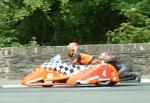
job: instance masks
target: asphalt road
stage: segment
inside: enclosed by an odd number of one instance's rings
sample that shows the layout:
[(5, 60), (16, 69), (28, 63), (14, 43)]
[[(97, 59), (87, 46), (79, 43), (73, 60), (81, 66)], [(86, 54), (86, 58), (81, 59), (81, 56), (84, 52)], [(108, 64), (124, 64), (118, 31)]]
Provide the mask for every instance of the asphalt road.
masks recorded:
[(91, 86), (75, 87), (58, 87), (42, 88), (38, 87), (22, 88), (4, 88), (0, 87), (0, 103), (150, 103), (150, 83), (122, 83), (124, 84), (119, 84), (113, 87), (95, 87)]

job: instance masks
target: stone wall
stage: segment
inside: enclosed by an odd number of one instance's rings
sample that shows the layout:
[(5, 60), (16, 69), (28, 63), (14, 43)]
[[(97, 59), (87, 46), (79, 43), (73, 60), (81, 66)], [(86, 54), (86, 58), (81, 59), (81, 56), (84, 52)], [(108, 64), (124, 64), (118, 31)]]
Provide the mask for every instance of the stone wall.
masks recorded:
[[(39, 65), (50, 58), (58, 53), (60, 53), (63, 59), (65, 59), (67, 56), (66, 50), (66, 46), (40, 46), (42, 47), (28, 48), (9, 48), (11, 47), (5, 48), (0, 48), (0, 78), (15, 79), (21, 79)], [(94, 55), (97, 56), (102, 52), (104, 51), (108, 51), (108, 50), (120, 55), (122, 57), (127, 59), (133, 66), (135, 70), (136, 71), (140, 72), (143, 74), (150, 74), (150, 43), (141, 43), (137, 44), (108, 44), (90, 45), (82, 45), (81, 47), (85, 50)]]

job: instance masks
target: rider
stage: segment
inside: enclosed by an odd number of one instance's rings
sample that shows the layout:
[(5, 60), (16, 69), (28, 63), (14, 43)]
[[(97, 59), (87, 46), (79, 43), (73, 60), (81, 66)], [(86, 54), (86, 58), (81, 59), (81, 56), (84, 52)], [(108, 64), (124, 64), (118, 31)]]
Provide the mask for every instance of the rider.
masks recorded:
[(73, 43), (69, 43), (69, 46), (68, 44), (67, 48), (69, 51), (68, 56), (72, 58), (72, 60), (71, 64), (75, 65), (76, 64), (78, 63), (82, 65), (96, 64), (100, 61), (93, 56), (89, 54), (83, 50), (81, 49), (79, 44), (75, 42), (71, 42)]
[(132, 64), (130, 64), (119, 57), (115, 55), (108, 51), (101, 53), (99, 57), (99, 58), (102, 64), (103, 63), (107, 63), (111, 64), (115, 67), (118, 72), (119, 75), (121, 79), (124, 78), (128, 77), (133, 76), (133, 78), (135, 78), (140, 79), (140, 75), (134, 72), (133, 73), (133, 69), (131, 65)]

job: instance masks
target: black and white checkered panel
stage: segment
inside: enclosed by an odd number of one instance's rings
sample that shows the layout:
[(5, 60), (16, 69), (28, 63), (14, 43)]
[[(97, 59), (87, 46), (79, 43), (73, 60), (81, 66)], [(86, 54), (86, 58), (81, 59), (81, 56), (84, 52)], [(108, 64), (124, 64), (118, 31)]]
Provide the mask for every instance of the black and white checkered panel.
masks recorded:
[(52, 68), (54, 68), (58, 65), (56, 64), (61, 64), (61, 56), (58, 54), (56, 55), (52, 58), (47, 61), (41, 65), (43, 68), (48, 70)]
[(54, 62), (46, 62), (41, 65), (43, 68), (48, 70), (49, 69), (54, 68), (59, 64), (60, 66), (61, 62), (62, 61), (58, 61), (56, 62), (52, 63)]
[(46, 69), (48, 69), (46, 70), (52, 69), (56, 71), (63, 72), (67, 75), (70, 75), (78, 73), (83, 70), (88, 69), (92, 66), (90, 65), (73, 65), (69, 64), (69, 66), (67, 63), (63, 63), (62, 65), (61, 61), (59, 61), (56, 63), (46, 62), (42, 65), (41, 66)]
[(55, 68), (51, 68), (56, 71), (64, 72), (67, 71), (65, 70), (69, 68), (68, 67), (67, 63), (61, 64), (62, 63), (58, 64), (57, 64)]
[(83, 65), (85, 66), (79, 65), (68, 65), (65, 63), (66, 64), (61, 64), (56, 66), (54, 69), (54, 70), (58, 71), (63, 72), (67, 75), (69, 75), (78, 73), (83, 70), (91, 68), (89, 67), (91, 66), (87, 66)]

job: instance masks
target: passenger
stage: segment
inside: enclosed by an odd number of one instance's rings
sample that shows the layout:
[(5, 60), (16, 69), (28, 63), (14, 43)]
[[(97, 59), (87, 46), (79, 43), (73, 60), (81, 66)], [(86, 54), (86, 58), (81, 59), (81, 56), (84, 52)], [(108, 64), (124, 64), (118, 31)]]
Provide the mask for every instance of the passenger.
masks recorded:
[(104, 52), (100, 54), (99, 59), (101, 63), (108, 63), (113, 65), (116, 69), (117, 70), (120, 77), (120, 78), (124, 78), (128, 77), (133, 76), (133, 78), (136, 78), (136, 76), (139, 80), (140, 78), (139, 79), (140, 75), (141, 74), (135, 74), (137, 73), (133, 72), (133, 68), (132, 68), (131, 64), (124, 60), (120, 57), (116, 55), (115, 55), (112, 53), (108, 51), (106, 52)]

